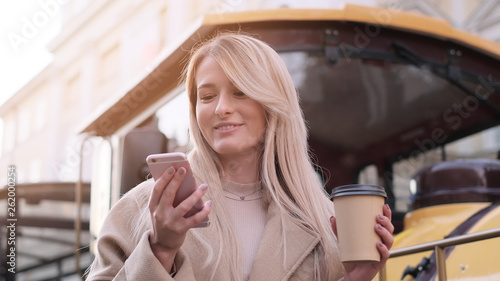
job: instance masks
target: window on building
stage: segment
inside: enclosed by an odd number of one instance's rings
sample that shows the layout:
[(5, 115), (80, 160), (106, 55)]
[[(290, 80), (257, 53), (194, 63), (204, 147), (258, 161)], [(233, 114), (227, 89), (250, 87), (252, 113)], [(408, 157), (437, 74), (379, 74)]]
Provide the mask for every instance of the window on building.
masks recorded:
[(17, 134), (18, 140), (19, 142), (23, 142), (27, 140), (30, 134), (31, 120), (31, 113), (30, 109), (26, 108), (20, 111), (18, 118), (18, 127)]
[(37, 132), (43, 129), (47, 123), (48, 116), (48, 112), (47, 107), (48, 109), (48, 103), (46, 99), (42, 98), (40, 98), (37, 103), (36, 106), (34, 114), (35, 115), (34, 122), (34, 128)]
[(100, 74), (98, 78), (100, 84), (106, 84), (115, 79), (118, 73), (118, 67), (120, 63), (119, 56), (119, 45), (115, 44), (107, 49), (101, 56), (101, 60)]
[(81, 104), (79, 103), (82, 86), (81, 83), (81, 75), (78, 73), (70, 77), (67, 82), (65, 92), (63, 92), (63, 109), (67, 112), (71, 112), (73, 117), (81, 108)]
[(14, 148), (16, 139), (15, 136), (16, 132), (15, 127), (16, 129), (15, 122), (12, 120), (5, 120), (4, 123), (4, 132), (3, 136), (4, 152), (9, 152)]
[(30, 161), (29, 168), (29, 172), (27, 176), (30, 177), (26, 180), (29, 182), (40, 182), (42, 179), (42, 161), (39, 159), (34, 159)]

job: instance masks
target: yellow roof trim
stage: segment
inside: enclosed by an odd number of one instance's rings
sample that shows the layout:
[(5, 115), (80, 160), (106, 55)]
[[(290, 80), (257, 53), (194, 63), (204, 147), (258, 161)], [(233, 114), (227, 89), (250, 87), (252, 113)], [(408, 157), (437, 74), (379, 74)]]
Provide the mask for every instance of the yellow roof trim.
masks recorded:
[(309, 21), (332, 20), (338, 20), (343, 18), (344, 10), (307, 9), (301, 9), (279, 8), (281, 9), (263, 10), (257, 10), (217, 14), (206, 14), (203, 21), (203, 25), (219, 25), (239, 23), (246, 23), (268, 21), (282, 21), (291, 20), (295, 21), (300, 20)]
[(228, 24), (274, 21), (318, 21), (325, 20), (358, 22), (365, 23), (398, 29), (409, 30), (417, 33), (421, 33), (435, 37), (460, 42), (483, 52), (485, 51), (500, 57), (500, 44), (452, 27), (447, 21), (405, 11), (375, 7), (370, 7), (348, 4), (342, 9), (335, 10), (325, 9), (299, 9), (283, 8), (271, 10), (258, 10), (219, 14), (210, 14), (205, 16), (203, 20), (203, 26), (218, 26)]

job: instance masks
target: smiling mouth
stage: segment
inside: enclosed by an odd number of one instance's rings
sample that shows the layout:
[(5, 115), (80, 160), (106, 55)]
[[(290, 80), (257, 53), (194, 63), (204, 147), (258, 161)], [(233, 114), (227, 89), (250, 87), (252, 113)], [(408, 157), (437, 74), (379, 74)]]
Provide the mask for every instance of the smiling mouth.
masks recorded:
[(225, 125), (223, 126), (216, 127), (216, 129), (221, 130), (229, 130), (240, 126), (236, 125)]
[(217, 127), (218, 130), (228, 130), (236, 127), (236, 125), (227, 125), (223, 126)]

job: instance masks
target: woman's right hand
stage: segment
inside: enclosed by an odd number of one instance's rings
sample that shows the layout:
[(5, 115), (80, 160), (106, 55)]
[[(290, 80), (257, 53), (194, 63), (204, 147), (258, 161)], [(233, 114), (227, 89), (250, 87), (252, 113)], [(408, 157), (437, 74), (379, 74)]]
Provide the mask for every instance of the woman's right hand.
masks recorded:
[(211, 201), (207, 201), (199, 212), (185, 219), (184, 215), (200, 200), (207, 190), (207, 184), (200, 185), (192, 194), (177, 206), (173, 207), (174, 198), (177, 191), (186, 174), (185, 168), (181, 167), (177, 171), (171, 165), (155, 183), (149, 201), (149, 210), (151, 215), (153, 226), (153, 233), (150, 239), (150, 244), (155, 255), (169, 271), (172, 266), (175, 255), (182, 245), (185, 239), (188, 230), (195, 226), (208, 216), (211, 210)]

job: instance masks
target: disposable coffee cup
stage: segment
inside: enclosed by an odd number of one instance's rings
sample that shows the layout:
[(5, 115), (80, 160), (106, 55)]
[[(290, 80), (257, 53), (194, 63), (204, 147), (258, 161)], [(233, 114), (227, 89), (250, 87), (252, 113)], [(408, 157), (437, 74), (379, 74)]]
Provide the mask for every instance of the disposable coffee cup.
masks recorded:
[(333, 199), (337, 228), (337, 232), (342, 262), (353, 262), (357, 263), (368, 262), (379, 262), (381, 257), (375, 243), (381, 240), (379, 235), (375, 232), (376, 216), (383, 213), (383, 207), (387, 196), (383, 187), (375, 185), (354, 184), (335, 187), (331, 195)]

